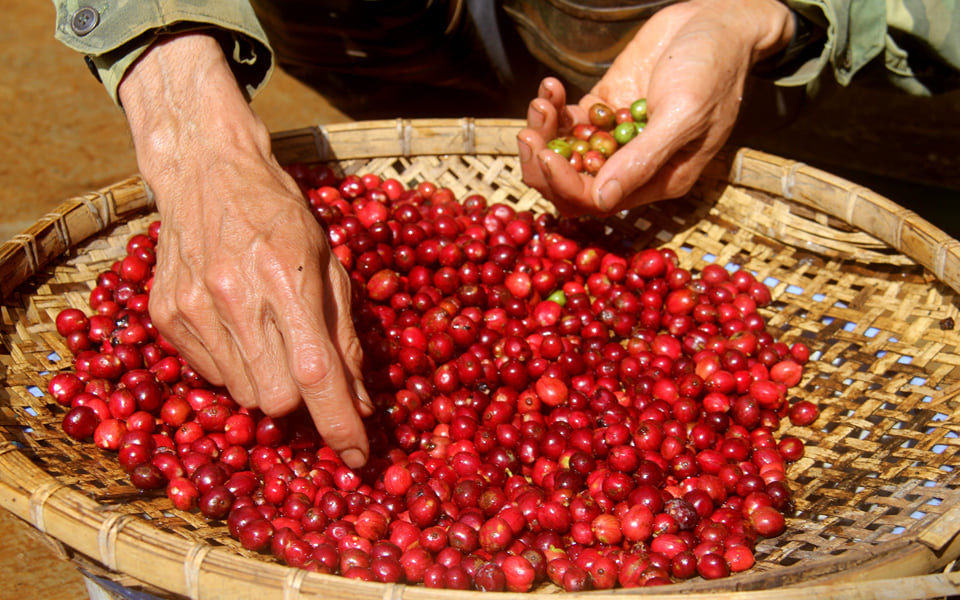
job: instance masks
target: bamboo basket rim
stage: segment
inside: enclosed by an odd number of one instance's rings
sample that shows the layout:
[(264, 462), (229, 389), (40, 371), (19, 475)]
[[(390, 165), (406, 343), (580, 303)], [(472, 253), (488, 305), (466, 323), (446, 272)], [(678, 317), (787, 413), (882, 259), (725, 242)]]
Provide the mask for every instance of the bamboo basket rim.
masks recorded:
[[(372, 584), (257, 561), (157, 530), (147, 520), (134, 518), (101, 505), (38, 468), (14, 441), (0, 439), (0, 505), (33, 525), (39, 532), (102, 563), (107, 568), (177, 594), (198, 598), (214, 588), (217, 578), (257, 579), (257, 589), (273, 590), (279, 599), (329, 594), (332, 586), (345, 596), (424, 599), (450, 598), (479, 593), (428, 589), (416, 586)], [(671, 592), (638, 589), (572, 594), (596, 599), (627, 594), (666, 599), (682, 595), (695, 598), (777, 598), (840, 597), (853, 593), (873, 597), (900, 590), (920, 599), (957, 593), (960, 577), (956, 573), (928, 574), (960, 557), (960, 503), (918, 533), (861, 550), (850, 550), (823, 560), (814, 572), (793, 566), (777, 570), (788, 574), (782, 583), (797, 586), (776, 590), (750, 590), (761, 583), (764, 573), (739, 575), (734, 589), (710, 581), (679, 585)], [(930, 271), (936, 279), (960, 293), (960, 243), (915, 213), (870, 190), (810, 166), (742, 147), (720, 153), (704, 172), (703, 177), (787, 199), (844, 222), (876, 238)], [(331, 161), (380, 157), (434, 155), (515, 155), (515, 135), (525, 124), (518, 119), (464, 119), (368, 121), (312, 127), (273, 134), (274, 150), (281, 163)], [(135, 176), (101, 190), (70, 199), (0, 247), (1, 292), (4, 298), (58, 257), (90, 237), (154, 207), (151, 194), (140, 178)], [(171, 571), (154, 572), (149, 565), (128, 564), (123, 559), (125, 548), (148, 546)], [(810, 585), (789, 577), (790, 570), (814, 578)], [(500, 594), (527, 598), (530, 594)]]

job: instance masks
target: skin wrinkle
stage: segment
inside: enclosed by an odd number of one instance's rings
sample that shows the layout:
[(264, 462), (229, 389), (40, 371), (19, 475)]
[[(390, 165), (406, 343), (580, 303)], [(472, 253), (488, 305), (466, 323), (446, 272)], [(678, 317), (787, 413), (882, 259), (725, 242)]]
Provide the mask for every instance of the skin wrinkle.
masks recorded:
[(331, 358), (325, 348), (319, 344), (301, 345), (297, 353), (297, 360), (293, 366), (292, 371), (295, 380), (301, 387), (313, 389), (326, 389), (330, 387), (326, 385), (334, 372), (328, 366)]
[[(205, 349), (208, 356), (216, 356), (217, 348), (205, 348), (200, 331), (192, 321), (176, 319), (180, 313), (177, 309), (177, 305), (193, 307), (193, 312), (199, 314), (205, 310), (206, 304), (202, 299), (201, 290), (194, 286), (179, 284), (175, 295), (161, 294), (151, 294), (150, 301), (151, 314), (156, 314), (155, 320), (158, 324), (167, 323), (172, 327), (176, 327), (182, 335), (190, 336), (196, 345)], [(208, 380), (215, 385), (222, 385), (224, 381), (223, 375), (216, 363), (211, 361), (205, 356), (198, 356), (185, 347), (184, 357), (197, 367), (206, 367), (208, 374)]]
[[(156, 72), (163, 82), (159, 87), (160, 96), (153, 94), (146, 95), (151, 101), (151, 110), (146, 111), (145, 117), (158, 119), (162, 122), (152, 124), (148, 141), (154, 152), (151, 156), (160, 157), (178, 157), (175, 139), (197, 139), (200, 126), (186, 109), (186, 104), (180, 103), (178, 98), (172, 97), (173, 92), (183, 80), (182, 75), (177, 77), (184, 65), (170, 61), (165, 53), (154, 54), (157, 65)], [(160, 167), (159, 176), (165, 179), (175, 178), (175, 173), (171, 173), (175, 168), (176, 160)], [(209, 78), (215, 78), (212, 65), (208, 65), (200, 78), (189, 79), (198, 85)], [(199, 94), (202, 90), (194, 90)], [(145, 97), (142, 92), (139, 97)]]
[[(235, 353), (229, 350), (228, 341), (231, 335), (222, 324), (214, 318), (208, 298), (203, 292), (203, 288), (191, 283), (203, 277), (191, 269), (191, 277), (178, 281), (178, 302), (172, 305), (168, 323), (172, 326), (181, 326), (189, 333), (202, 353), (188, 347), (183, 349), (187, 360), (199, 367), (210, 365), (216, 371), (211, 373), (212, 383), (225, 384), (229, 380), (224, 376), (232, 371), (220, 367), (219, 363), (235, 357)], [(253, 405), (254, 399), (245, 394), (238, 396), (238, 401), (247, 406)], [(204, 330), (212, 334), (205, 337)], [(214, 357), (224, 357), (219, 361)]]
[[(244, 362), (253, 365), (263, 362), (274, 365), (285, 363), (285, 358), (276, 349), (287, 347), (275, 308), (272, 304), (254, 307), (260, 321), (260, 331), (277, 332), (276, 339), (269, 343), (264, 343), (256, 354), (244, 356)], [(257, 271), (261, 273), (260, 280), (272, 286), (283, 297), (290, 299), (297, 297), (297, 292), (303, 293), (301, 278), (293, 277), (284, 271), (283, 265), (274, 260), (258, 266)], [(270, 403), (278, 405), (277, 412), (282, 413), (294, 408), (299, 398), (297, 392), (292, 386), (284, 390), (281, 381), (273, 381), (274, 389), (267, 393)], [(278, 229), (275, 218), (269, 230), (258, 236), (254, 245), (269, 246), (268, 242)], [(232, 332), (240, 347), (245, 347), (238, 332)], [(242, 317), (242, 311), (233, 318)], [(277, 371), (267, 367), (266, 372)], [(267, 356), (270, 351), (274, 352)]]
[(327, 437), (336, 438), (343, 438), (348, 436), (349, 432), (342, 421), (339, 416), (328, 411), (318, 412), (311, 410), (311, 415), (316, 424), (329, 432)]
[[(284, 346), (283, 337), (277, 326), (278, 321), (271, 305), (249, 304), (249, 295), (229, 290), (220, 290), (213, 295), (217, 311), (228, 316), (226, 330), (233, 341), (234, 346), (241, 349), (241, 364), (246, 366), (246, 377), (251, 382), (257, 381), (261, 387), (261, 400), (265, 400), (270, 407), (267, 412), (275, 416), (288, 412), (294, 408), (298, 400), (298, 395), (292, 385), (285, 388), (277, 374), (276, 366), (286, 362), (278, 350)], [(257, 343), (253, 340), (246, 340), (246, 335), (228, 323), (241, 323), (245, 315), (248, 319), (251, 314), (255, 315), (256, 321), (260, 324), (255, 330), (264, 332), (269, 337)], [(274, 271), (274, 278), (265, 278), (268, 283), (273, 283), (276, 290), (281, 291), (288, 288), (274, 279), (279, 275)], [(257, 378), (257, 370), (274, 376)]]

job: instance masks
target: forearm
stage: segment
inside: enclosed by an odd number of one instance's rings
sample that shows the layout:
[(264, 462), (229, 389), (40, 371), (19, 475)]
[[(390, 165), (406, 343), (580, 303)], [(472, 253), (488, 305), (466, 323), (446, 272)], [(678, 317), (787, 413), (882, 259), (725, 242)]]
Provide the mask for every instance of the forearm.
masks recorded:
[(924, 95), (956, 88), (960, 78), (960, 16), (953, 3), (930, 1), (905, 2), (901, 0), (885, 2), (859, 2), (855, 0), (787, 0), (790, 6), (824, 31), (823, 43), (806, 60), (791, 73), (776, 81), (781, 85), (807, 85), (819, 78), (824, 71), (832, 71), (834, 78), (842, 85), (849, 85), (861, 71), (873, 70), (875, 75), (884, 70), (889, 82), (911, 93)]
[[(254, 160), (268, 161), (270, 156), (269, 132), (249, 106), (216, 40), (204, 33), (190, 33), (168, 38), (157, 43), (134, 65), (120, 85), (119, 94), (125, 108), (141, 171), (151, 185), (165, 187), (188, 176), (202, 177), (210, 159), (216, 156), (247, 156)], [(164, 202), (173, 202), (175, 198), (158, 197), (159, 208), (164, 211)]]

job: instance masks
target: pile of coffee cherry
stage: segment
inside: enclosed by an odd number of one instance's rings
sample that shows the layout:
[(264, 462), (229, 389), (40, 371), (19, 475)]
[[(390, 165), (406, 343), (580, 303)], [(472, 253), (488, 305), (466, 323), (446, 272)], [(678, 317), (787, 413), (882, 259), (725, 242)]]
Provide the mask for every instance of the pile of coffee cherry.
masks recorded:
[(576, 171), (596, 175), (613, 153), (633, 139), (644, 130), (647, 122), (647, 114), (646, 99), (642, 98), (633, 102), (630, 107), (615, 110), (605, 103), (599, 102), (592, 105), (588, 111), (589, 122), (576, 125), (568, 135), (551, 139), (546, 146), (569, 161)]
[(326, 165), (289, 167), (353, 283), (352, 315), (364, 352), (365, 382), (378, 410), (366, 422), (372, 451), (367, 466), (351, 470), (325, 445), (303, 409), (275, 419), (235, 404), (227, 391), (206, 382), (155, 329), (147, 311), (160, 223), (129, 239), (126, 256), (98, 276), (87, 307), (60, 311), (55, 325), (73, 354), (73, 368), (52, 376), (47, 391), (65, 412), (61, 426), (68, 435), (108, 451), (145, 495), (165, 493), (173, 507), (225, 523), (239, 544), (292, 566), (362, 580), (443, 588), (525, 592), (551, 582), (566, 591), (660, 585), (698, 576), (712, 580), (751, 568), (759, 538), (782, 535), (793, 507), (786, 467), (805, 453), (801, 439), (778, 435), (783, 418), (803, 427), (817, 420), (817, 406), (788, 394), (800, 381), (811, 351), (801, 343), (786, 344), (769, 331), (761, 309), (771, 302), (770, 290), (745, 269), (711, 263), (697, 273), (681, 268), (672, 249), (633, 249), (631, 240), (595, 221), (559, 219), (488, 202), (481, 194), (456, 199), (450, 190), (425, 182), (410, 188), (372, 174), (337, 177)]

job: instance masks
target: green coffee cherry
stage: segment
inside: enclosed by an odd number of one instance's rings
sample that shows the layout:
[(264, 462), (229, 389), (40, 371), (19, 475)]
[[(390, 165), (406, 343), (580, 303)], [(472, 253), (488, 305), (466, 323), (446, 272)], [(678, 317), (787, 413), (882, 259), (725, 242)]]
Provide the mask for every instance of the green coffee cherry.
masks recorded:
[(645, 129), (647, 118), (646, 98), (642, 98), (635, 101), (627, 108), (614, 109), (602, 102), (595, 103), (588, 112), (589, 123), (578, 123), (567, 136), (555, 138), (547, 143), (547, 147), (566, 159), (576, 171), (596, 175), (606, 160), (621, 147), (629, 142)]
[(638, 134), (638, 130), (636, 126), (635, 122), (624, 122), (617, 125), (613, 132), (613, 136), (614, 138), (620, 146), (624, 145), (634, 138)]
[(571, 143), (571, 147), (572, 151), (580, 154), (584, 154), (591, 149), (588, 140), (574, 139)]
[(562, 307), (565, 305), (566, 301), (565, 293), (561, 290), (556, 290), (550, 294), (547, 298), (548, 301), (554, 302)]
[(647, 119), (647, 111), (646, 100), (644, 97), (633, 102), (630, 107), (630, 113), (635, 122), (645, 122)]
[(572, 155), (572, 149), (570, 143), (566, 140), (562, 138), (556, 138), (549, 141), (547, 145), (548, 148), (566, 159), (570, 159)]

